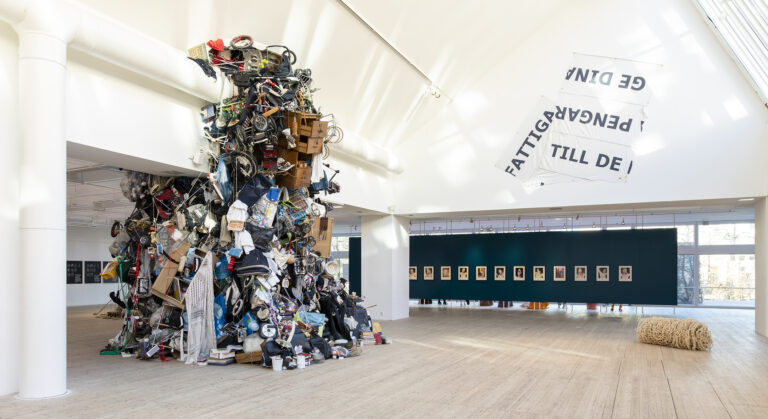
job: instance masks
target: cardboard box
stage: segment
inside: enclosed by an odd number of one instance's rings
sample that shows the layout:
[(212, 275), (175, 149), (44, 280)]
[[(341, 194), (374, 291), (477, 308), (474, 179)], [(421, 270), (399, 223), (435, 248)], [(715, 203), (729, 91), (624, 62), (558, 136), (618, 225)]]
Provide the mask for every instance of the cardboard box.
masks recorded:
[[(151, 290), (152, 294), (162, 299), (179, 308), (184, 308), (183, 297), (180, 295), (181, 291), (178, 280), (176, 276), (179, 264), (173, 261), (181, 261), (185, 256), (191, 245), (187, 242), (183, 242), (171, 255), (171, 259), (166, 260), (159, 275), (155, 280)], [(170, 290), (174, 294), (169, 294)]]
[(312, 250), (316, 253), (325, 258), (330, 257), (333, 225), (333, 219), (328, 217), (323, 217), (314, 220), (310, 234), (311, 237), (315, 238), (316, 243)]

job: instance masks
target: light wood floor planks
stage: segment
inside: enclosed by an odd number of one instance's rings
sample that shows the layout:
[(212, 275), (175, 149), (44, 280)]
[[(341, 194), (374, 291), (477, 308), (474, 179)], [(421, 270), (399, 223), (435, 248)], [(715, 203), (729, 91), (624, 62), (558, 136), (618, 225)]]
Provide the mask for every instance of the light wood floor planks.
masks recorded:
[[(117, 332), (118, 321), (90, 318), (93, 308), (70, 309), (68, 321), (69, 396), (41, 401), (22, 401), (10, 396), (0, 398), (0, 417), (125, 417), (132, 416), (194, 417), (265, 416), (339, 417), (549, 417), (768, 418), (768, 339), (755, 334), (752, 310), (678, 309), (675, 317), (693, 317), (709, 324), (716, 345), (710, 352), (692, 352), (638, 343), (633, 332), (640, 317), (631, 308), (623, 313), (587, 313), (582, 309), (569, 312), (553, 308), (538, 312), (516, 309), (411, 306), (410, 319), (382, 323), (385, 334), (394, 339), (394, 345), (366, 347), (361, 357), (327, 362), (303, 370), (275, 372), (253, 366), (199, 367), (98, 355), (99, 348)], [(670, 308), (645, 309), (645, 314), (673, 315)]]

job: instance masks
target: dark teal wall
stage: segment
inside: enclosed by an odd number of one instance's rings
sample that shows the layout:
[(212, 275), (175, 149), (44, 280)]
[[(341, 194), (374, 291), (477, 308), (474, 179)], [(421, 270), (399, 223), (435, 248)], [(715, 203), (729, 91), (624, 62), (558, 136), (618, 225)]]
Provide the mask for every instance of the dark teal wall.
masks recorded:
[(349, 293), (356, 292), (357, 296), (361, 295), (361, 241), (360, 237), (351, 237), (349, 240), (349, 274), (348, 272), (349, 289)]
[[(410, 237), (410, 265), (418, 267), (418, 279), (410, 282), (410, 298), (440, 298), (451, 299), (615, 303), (673, 305), (677, 304), (677, 246), (675, 229), (650, 229), (646, 230), (620, 230), (577, 232), (554, 232), (464, 235), (414, 236)], [(350, 284), (360, 283), (360, 238), (350, 240)], [(618, 265), (631, 265), (633, 269), (633, 282), (618, 282)], [(587, 265), (588, 282), (573, 282), (575, 265)], [(596, 282), (596, 265), (609, 265), (610, 282)], [(553, 282), (553, 269), (555, 265), (566, 265), (566, 282)], [(546, 280), (542, 282), (532, 282), (533, 268), (536, 264), (545, 266)], [(512, 281), (512, 270), (515, 265), (526, 266), (525, 282)], [(493, 281), (493, 266), (506, 266), (507, 276), (506, 281)], [(488, 281), (475, 281), (475, 266), (488, 266)], [(458, 266), (469, 266), (469, 281), (457, 281)], [(435, 279), (429, 282), (423, 279), (423, 266), (434, 266)], [(440, 266), (451, 266), (451, 281), (440, 281)]]
[[(556, 232), (427, 236), (412, 236), (410, 242), (410, 265), (418, 267), (418, 279), (410, 282), (410, 298), (480, 299), (526, 301), (614, 303), (672, 305), (677, 304), (677, 246), (675, 229), (650, 229), (646, 230), (620, 230), (577, 232)], [(633, 282), (618, 282), (618, 265), (632, 265)], [(575, 265), (587, 265), (588, 282), (575, 282), (573, 277)], [(609, 282), (596, 282), (596, 265), (609, 265)], [(566, 265), (566, 282), (553, 282), (553, 269), (555, 265)], [(546, 281), (535, 283), (532, 279), (534, 265), (545, 265)], [(493, 281), (493, 266), (506, 266), (507, 276), (506, 281)], [(512, 281), (512, 270), (515, 265), (525, 266), (525, 281)], [(488, 281), (475, 281), (475, 266), (488, 266)], [(452, 277), (450, 281), (440, 281), (440, 266), (452, 266)], [(423, 266), (435, 266), (435, 279), (429, 282), (423, 279)], [(457, 281), (458, 266), (469, 266), (469, 281)]]

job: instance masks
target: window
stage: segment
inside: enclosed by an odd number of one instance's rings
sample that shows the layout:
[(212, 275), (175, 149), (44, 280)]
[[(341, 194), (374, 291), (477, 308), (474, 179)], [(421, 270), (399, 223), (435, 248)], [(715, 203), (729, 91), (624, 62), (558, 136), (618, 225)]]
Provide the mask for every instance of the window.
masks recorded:
[(695, 304), (695, 289), (694, 285), (695, 271), (695, 265), (696, 255), (678, 255), (678, 304)]
[(742, 303), (747, 302), (754, 302), (755, 294), (755, 271), (754, 254), (718, 254), (716, 255), (700, 255), (699, 271), (701, 299), (704, 304), (726, 304), (736, 302)]
[(699, 226), (699, 245), (729, 245), (754, 244), (754, 223), (742, 223), (740, 224), (719, 224), (703, 225)]
[(678, 245), (684, 245), (691, 246), (695, 244), (695, 225), (676, 225), (677, 231), (677, 237)]
[(331, 257), (339, 264), (339, 271), (335, 278), (347, 278), (349, 270), (349, 237), (343, 236), (332, 236), (331, 251)]
[(335, 236), (333, 238), (332, 236), (331, 251), (334, 252), (338, 251), (345, 252), (349, 252), (349, 237)]

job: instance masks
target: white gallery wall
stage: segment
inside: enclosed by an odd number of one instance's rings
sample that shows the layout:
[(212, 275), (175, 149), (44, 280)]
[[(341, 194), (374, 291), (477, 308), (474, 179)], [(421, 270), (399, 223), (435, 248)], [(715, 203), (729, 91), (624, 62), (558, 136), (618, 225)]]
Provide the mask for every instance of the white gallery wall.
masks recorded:
[[(454, 97), (434, 100), (443, 103), (439, 114), (424, 125), (405, 133), (395, 153), (404, 160), (405, 172), (396, 178), (396, 212), (406, 214), (691, 200), (759, 196), (768, 193), (768, 166), (763, 163), (768, 151), (768, 112), (690, 0), (652, 0), (640, 2), (628, 0), (561, 2), (516, 42), (507, 43), (495, 35), (493, 21), (488, 22), (488, 33), (477, 47), (486, 53), (483, 60), (466, 58), (477, 70), (463, 85), (434, 69), (438, 84), (444, 76)], [(647, 110), (646, 130), (633, 145), (636, 156), (628, 183), (565, 183), (526, 192), (516, 180), (492, 165), (541, 95), (555, 99), (573, 52), (631, 59), (663, 64)], [(414, 32), (413, 20), (424, 16), (393, 4), (379, 5), (364, 3), (377, 12), (377, 21), (397, 22)], [(450, 44), (434, 44), (441, 52), (454, 47)], [(435, 25), (440, 25), (442, 15), (435, 13)], [(518, 2), (509, 2), (508, 9), (518, 8)], [(402, 29), (402, 37), (416, 36)]]
[[(109, 233), (109, 228), (71, 227), (67, 227), (67, 261), (111, 261), (112, 259), (107, 248), (113, 241)], [(109, 292), (118, 290), (119, 286), (115, 283), (101, 284), (67, 284), (67, 306), (102, 305), (109, 301)]]

